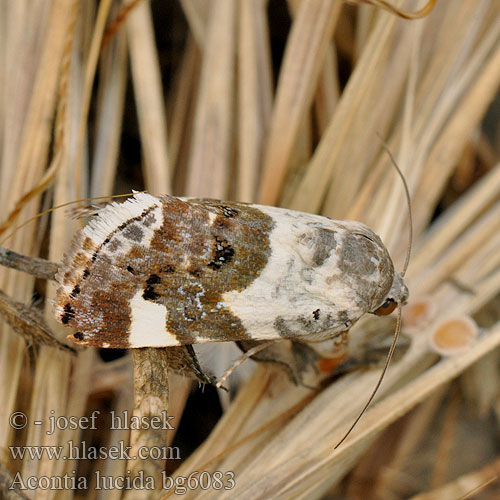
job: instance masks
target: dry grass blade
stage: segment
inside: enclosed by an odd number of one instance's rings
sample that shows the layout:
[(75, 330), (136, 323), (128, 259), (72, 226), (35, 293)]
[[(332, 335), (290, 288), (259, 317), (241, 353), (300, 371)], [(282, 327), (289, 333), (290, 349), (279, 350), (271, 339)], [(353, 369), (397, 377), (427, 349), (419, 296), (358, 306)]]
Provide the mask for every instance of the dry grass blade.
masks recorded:
[(390, 428), (382, 434), (376, 443), (364, 457), (361, 461), (361, 467), (357, 466), (353, 474), (353, 479), (350, 483), (350, 488), (360, 493), (351, 495), (355, 498), (362, 496), (365, 488), (360, 485), (366, 484), (366, 481), (373, 482), (373, 491), (380, 497), (385, 497), (394, 492), (394, 485), (399, 477), (403, 476), (404, 472), (412, 458), (416, 455), (421, 444), (421, 438), (429, 432), (433, 432), (433, 426), (436, 416), (447, 390), (447, 386), (443, 386), (424, 402), (415, 409), (410, 415), (410, 421), (406, 423), (407, 427), (401, 438), (396, 440), (394, 453), (389, 453), (389, 462), (385, 464), (384, 471), (379, 474), (376, 469), (378, 469), (377, 460), (377, 450), (387, 442), (393, 432)]
[(405, 19), (416, 19), (427, 16), (431, 12), (435, 5), (437, 0), (429, 0), (427, 4), (416, 12), (410, 12), (404, 11), (391, 3), (384, 0), (350, 0), (355, 2), (358, 1), (361, 3), (365, 3), (374, 6), (381, 7), (392, 13), (397, 15)]
[(58, 269), (58, 265), (45, 259), (35, 258), (29, 258), (21, 254), (4, 249), (0, 247), (0, 265), (25, 272), (42, 279), (53, 280)]
[(489, 485), (498, 481), (500, 477), (500, 459), (496, 459), (479, 470), (470, 473), (460, 477), (450, 483), (430, 491), (413, 496), (410, 500), (464, 500), (474, 498), (478, 493)]
[(126, 20), (130, 13), (136, 8), (138, 4), (145, 0), (133, 0), (126, 4), (122, 6), (111, 23), (107, 27), (102, 39), (102, 49), (106, 46), (110, 39), (114, 37), (118, 31), (122, 28), (123, 24)]
[(189, 176), (186, 189), (188, 195), (212, 197), (222, 199), (228, 196), (230, 170), (229, 166), (231, 149), (234, 66), (234, 51), (236, 12), (236, 4), (231, 0), (215, 0), (211, 5), (204, 48), (201, 78), (197, 104), (189, 166)]
[(207, 20), (210, 9), (209, 5), (199, 0), (181, 0), (182, 7), (189, 23), (191, 31), (199, 47), (204, 47), (207, 25)]
[(131, 14), (127, 22), (127, 29), (132, 71), (139, 121), (143, 149), (144, 167), (144, 172), (146, 183), (150, 188), (151, 192), (158, 194), (171, 192), (169, 161), (167, 149), (167, 130), (163, 94), (161, 87), (161, 78), (159, 70), (149, 3), (143, 2)]
[(66, 33), (66, 38), (62, 61), (61, 62), (61, 77), (59, 83), (59, 89), (58, 93), (59, 99), (56, 116), (55, 128), (54, 149), (57, 153), (54, 156), (49, 167), (37, 184), (26, 193), (17, 201), (15, 206), (5, 221), (0, 227), (0, 235), (2, 235), (14, 222), (28, 202), (38, 196), (42, 195), (52, 183), (59, 168), (62, 160), (62, 150), (64, 146), (65, 139), (65, 127), (63, 122), (66, 116), (66, 111), (68, 104), (68, 79), (75, 26), (77, 20), (78, 4), (74, 1)]
[[(318, 212), (328, 189), (338, 193), (336, 198), (341, 206), (328, 209), (338, 217), (342, 217), (346, 212), (347, 204), (353, 203), (350, 194), (355, 192), (351, 186), (355, 185), (359, 186), (360, 178), (358, 171), (365, 167), (360, 162), (351, 160), (353, 152), (362, 150), (367, 156), (370, 152), (365, 148), (354, 147), (351, 141), (345, 140), (355, 117), (360, 121), (358, 127), (367, 130), (366, 123), (361, 105), (370, 106), (370, 113), (373, 113), (375, 94), (378, 102), (383, 102), (378, 95), (381, 88), (381, 82), (375, 85), (377, 79), (382, 79), (385, 85), (386, 80), (382, 75), (381, 67), (387, 56), (384, 50), (396, 23), (394, 16), (385, 16), (380, 18), (363, 53), (350, 78), (328, 127), (321, 139), (305, 174), (297, 188), (291, 204), (291, 208), (308, 212)], [(330, 180), (335, 166), (342, 163), (340, 156), (342, 147), (346, 148), (346, 163), (349, 167), (349, 176), (338, 176), (331, 185)], [(383, 123), (374, 118), (373, 127), (384, 135)], [(397, 59), (403, 61), (408, 58), (404, 53), (408, 44), (399, 44), (401, 56)], [(362, 141), (355, 129), (351, 135)], [(396, 90), (392, 87), (386, 90), (394, 95)], [(395, 65), (396, 75), (402, 73)], [(389, 120), (390, 114), (386, 112), (384, 116)], [(373, 94), (370, 100), (366, 97), (369, 93)], [(381, 107), (376, 116), (382, 115)], [(383, 108), (388, 108), (385, 102)]]
[(127, 52), (125, 32), (120, 30), (106, 45), (103, 50), (100, 71), (96, 124), (95, 144), (93, 158), (93, 167), (90, 194), (94, 196), (109, 194), (112, 188), (116, 172), (120, 144), (127, 77)]
[[(166, 350), (146, 348), (134, 350), (135, 415), (150, 421), (153, 417), (164, 416), (168, 413), (169, 386), (168, 379), (168, 354)], [(139, 428), (131, 432), (130, 443), (132, 447), (130, 453), (133, 458), (139, 456), (141, 448), (146, 449), (156, 448), (161, 449), (167, 441), (167, 428), (154, 432), (145, 432)], [(164, 460), (156, 460), (151, 456), (144, 460), (130, 459), (127, 465), (132, 477), (138, 476), (140, 470), (148, 476), (154, 477), (156, 482), (161, 483), (161, 473), (164, 467)], [(139, 492), (131, 490), (125, 493), (125, 498), (150, 498), (150, 492), (146, 490)]]
[[(426, 175), (415, 193), (415, 197), (422, 205), (416, 205), (414, 209), (421, 214), (420, 219), (416, 221), (416, 230), (418, 234), (431, 215), (431, 207), (435, 205), (439, 192), (443, 187), (450, 174), (452, 167), (463, 149), (462, 145), (471, 130), (477, 126), (493, 97), (498, 87), (500, 56), (500, 28), (494, 24), (485, 34), (481, 45), (477, 49), (476, 57), (470, 58), (470, 62), (460, 81), (456, 82), (453, 87), (462, 90), (463, 94), (459, 95), (449, 92), (443, 106), (444, 110), (452, 113), (446, 117), (447, 121), (428, 155), (427, 164), (434, 166), (425, 167)], [(459, 99), (459, 106), (453, 104), (452, 98)], [(495, 14), (498, 20), (500, 14), (497, 10)], [(427, 201), (427, 208), (424, 207), (424, 200)]]
[[(4, 157), (8, 162), (2, 164), (2, 187), (5, 186), (2, 198), (2, 213), (9, 213), (17, 200), (26, 192), (27, 182), (33, 186), (42, 177), (50, 145), (51, 119), (54, 113), (57, 93), (58, 69), (63, 57), (68, 27), (68, 19), (71, 19), (72, 2), (60, 0), (52, 2), (52, 8), (45, 12), (45, 6), (39, 6), (30, 13), (40, 22), (39, 30), (31, 31), (29, 40), (33, 43), (40, 42), (40, 48), (36, 55), (36, 62), (30, 72), (34, 80), (32, 89), (24, 87), (24, 94), (18, 94), (5, 123), (4, 129), (7, 135), (16, 131), (18, 135), (12, 138), (18, 146), (15, 156)], [(1, 353), (1, 380), (8, 380), (9, 384), (2, 384), (2, 422), (6, 420), (15, 407), (17, 389), (21, 379), (21, 370), (23, 359), (24, 343), (2, 324)], [(9, 275), (2, 270), (2, 289), (10, 295), (23, 301), (28, 300), (31, 295), (33, 281), (30, 277)], [(30, 254), (34, 241), (34, 232), (24, 234), (18, 233), (10, 243), (11, 247), (25, 254)], [(7, 446), (12, 429), (6, 425), (1, 425), (0, 446)], [(26, 206), (24, 213), (28, 216), (36, 213), (36, 205), (32, 202)], [(19, 51), (21, 46), (15, 43), (16, 36), (14, 32), (9, 32), (10, 41)], [(14, 91), (17, 81), (6, 82), (10, 92)], [(15, 66), (16, 56), (11, 54), (10, 63)], [(22, 59), (22, 52), (18, 52), (17, 57)], [(15, 12), (3, 5), (11, 13)]]
[(268, 36), (265, 15), (266, 1), (258, 2), (242, 2), (240, 9), (238, 51), (238, 94), (239, 100), (238, 119), (238, 180), (236, 190), (236, 199), (249, 202), (255, 201), (257, 192), (265, 134), (268, 130), (271, 112), (272, 98), (272, 82), (270, 52), (267, 40)]
[(13, 476), (10, 472), (4, 465), (0, 463), (0, 491), (5, 492), (4, 497), (5, 500), (29, 500), (29, 497), (22, 492), (17, 490), (9, 490), (9, 488), (15, 480), (15, 476)]
[(272, 119), (263, 162), (263, 171), (259, 194), (259, 202), (265, 204), (277, 204), (286, 174), (286, 169), (301, 123), (313, 97), (328, 45), (340, 11), (341, 2), (337, 0), (318, 0), (311, 3), (301, 3), (292, 29), (284, 58), (274, 105)]
[[(37, 419), (44, 423), (40, 426), (34, 426), (28, 429), (26, 442), (34, 446), (49, 446), (55, 443), (63, 443), (67, 451), (70, 442), (78, 439), (79, 429), (56, 428), (52, 434), (48, 433), (51, 414), (80, 414), (85, 407), (88, 391), (88, 387), (83, 376), (90, 368), (92, 356), (90, 352), (83, 352), (75, 360), (46, 348), (41, 348), (34, 372), (33, 390), (30, 402)], [(71, 97), (62, 120), (64, 131), (64, 140), (61, 145), (61, 166), (55, 179), (54, 198), (55, 203), (69, 202), (76, 197), (76, 192), (82, 188), (81, 169), (85, 163), (78, 158), (82, 153), (80, 140), (86, 129), (86, 121), (82, 119), (82, 113), (86, 115), (85, 96), (89, 99), (90, 91), (80, 86), (80, 72), (73, 71), (69, 73), (68, 92)], [(59, 261), (69, 242), (72, 234), (77, 227), (76, 221), (68, 220), (62, 212), (53, 215), (51, 230), (49, 258), (54, 261)], [(25, 456), (22, 469), (23, 474), (57, 476), (71, 471), (72, 461), (55, 461), (46, 456), (38, 461)], [(45, 307), (47, 324), (57, 336), (67, 336), (52, 318), (50, 302)], [(87, 87), (92, 85), (92, 58), (85, 74)], [(52, 298), (54, 293), (54, 287), (47, 284), (47, 295)], [(75, 37), (81, 35), (81, 25), (75, 28)], [(103, 27), (97, 30), (95, 36), (100, 39)], [(72, 59), (77, 50), (73, 45)], [(60, 152), (54, 151), (54, 157)]]
[(67, 345), (59, 341), (52, 332), (45, 324), (41, 315), (37, 313), (36, 309), (31, 308), (17, 301), (12, 300), (11, 298), (0, 291), (0, 314), (7, 322), (13, 330), (24, 338), (28, 345), (42, 345), (51, 346), (74, 354), (75, 350)]
[[(94, 79), (103, 38), (107, 19), (111, 8), (112, 0), (105, 0), (99, 4), (94, 31), (85, 67), (83, 86), (83, 92), (81, 98), (81, 109), (79, 119), (76, 151), (74, 152), (76, 165), (75, 172), (75, 181), (77, 197), (81, 198), (85, 188), (81, 185), (81, 181), (83, 174), (84, 144), (87, 133), (87, 123)], [(73, 94), (73, 97), (78, 103), (77, 94)]]
[(168, 128), (168, 146), (170, 162), (175, 172), (174, 188), (175, 194), (184, 192), (184, 186), (186, 175), (187, 155), (186, 151), (191, 132), (194, 108), (193, 100), (196, 93), (199, 80), (200, 52), (192, 36), (187, 40), (182, 62), (178, 69), (178, 73), (169, 97), (167, 109), (169, 127)]
[(500, 190), (500, 165), (497, 165), (452, 207), (448, 210), (434, 223), (432, 227), (421, 240), (420, 245), (425, 245), (426, 249), (425, 253), (417, 250), (417, 254), (412, 261), (409, 273), (420, 271), (449, 246), (452, 241), (493, 201), (499, 197), (498, 194)]
[[(436, 286), (456, 271), (460, 269), (462, 263), (472, 254), (480, 249), (500, 227), (500, 205), (498, 202), (488, 213), (483, 219), (480, 224), (474, 224), (462, 235), (446, 249), (439, 258), (437, 262), (433, 262), (426, 270), (421, 273), (414, 280), (414, 286), (418, 293), (423, 294), (428, 293), (434, 290)], [(431, 254), (432, 248), (428, 248), (434, 242), (429, 242), (425, 255)], [(452, 225), (448, 227), (452, 230)], [(423, 255), (420, 251), (418, 255)]]
[(333, 114), (339, 99), (340, 93), (340, 84), (338, 80), (338, 73), (337, 69), (338, 65), (336, 50), (334, 46), (330, 44), (327, 48), (324, 67), (319, 78), (319, 82), (315, 97), (315, 113), (317, 117), (318, 126), (320, 134), (324, 133)]

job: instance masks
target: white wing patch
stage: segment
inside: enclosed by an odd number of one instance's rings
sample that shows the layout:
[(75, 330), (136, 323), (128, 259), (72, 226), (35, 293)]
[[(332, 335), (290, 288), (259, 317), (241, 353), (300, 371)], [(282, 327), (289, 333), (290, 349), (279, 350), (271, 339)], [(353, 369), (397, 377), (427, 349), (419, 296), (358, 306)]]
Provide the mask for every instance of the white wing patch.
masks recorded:
[(164, 306), (151, 301), (148, 301), (143, 298), (143, 291), (141, 288), (132, 299), (130, 303), (131, 315), (131, 321), (129, 335), (129, 341), (130, 347), (145, 347), (143, 346), (155, 347), (176, 346), (180, 345), (176, 337), (168, 332), (166, 328), (166, 324), (168, 312)]
[(161, 201), (157, 198), (147, 193), (136, 193), (134, 196), (121, 203), (113, 202), (107, 205), (94, 216), (84, 228), (82, 232), (84, 237), (88, 237), (92, 240), (96, 247), (102, 244), (110, 234), (114, 232), (117, 228), (128, 221), (141, 215), (144, 210), (156, 205), (161, 211)]
[(323, 319), (329, 316), (329, 330), (308, 335), (302, 340), (321, 341), (333, 330), (342, 331), (346, 329), (345, 318), (341, 311), (349, 311), (353, 314), (362, 314), (366, 311), (353, 311), (353, 291), (338, 286), (337, 278), (339, 273), (338, 257), (333, 248), (322, 264), (316, 268), (304, 264), (310, 259), (309, 253), (313, 251), (307, 244), (301, 245), (301, 238), (308, 234), (314, 234), (314, 229), (327, 229), (335, 232), (339, 245), (346, 230), (344, 226), (319, 216), (301, 214), (300, 221), (293, 213), (279, 208), (258, 206), (260, 210), (272, 217), (275, 226), (270, 235), (270, 246), (272, 250), (268, 263), (259, 276), (250, 286), (241, 291), (228, 291), (223, 296), (224, 304), (241, 320), (246, 330), (256, 340), (274, 339), (279, 338), (276, 322), (276, 318), (281, 318), (295, 330), (300, 331), (302, 326), (299, 317), (313, 318), (313, 312), (319, 310)]

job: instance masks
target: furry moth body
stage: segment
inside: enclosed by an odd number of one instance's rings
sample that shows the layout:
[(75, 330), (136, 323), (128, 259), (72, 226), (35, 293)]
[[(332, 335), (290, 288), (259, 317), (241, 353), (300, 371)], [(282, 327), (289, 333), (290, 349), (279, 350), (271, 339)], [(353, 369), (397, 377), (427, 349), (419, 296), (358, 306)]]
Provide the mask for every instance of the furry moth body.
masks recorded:
[(406, 303), (408, 292), (380, 238), (365, 225), (352, 221), (341, 221), (279, 208), (239, 203), (200, 199), (183, 200), (168, 196), (157, 197), (139, 192), (123, 203), (112, 203), (97, 212), (88, 224), (77, 234), (56, 278), (59, 284), (55, 302), (55, 317), (64, 325), (77, 329), (71, 337), (77, 343), (102, 347), (125, 348), (174, 346), (225, 341), (292, 339), (308, 342), (323, 341), (345, 332), (366, 312), (390, 312), (392, 303)]

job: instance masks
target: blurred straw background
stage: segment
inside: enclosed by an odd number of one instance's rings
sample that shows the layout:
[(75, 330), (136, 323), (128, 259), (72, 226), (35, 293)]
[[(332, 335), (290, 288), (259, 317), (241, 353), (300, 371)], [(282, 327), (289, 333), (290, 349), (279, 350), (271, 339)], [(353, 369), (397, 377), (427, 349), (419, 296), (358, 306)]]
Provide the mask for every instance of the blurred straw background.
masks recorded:
[[(169, 496), (198, 499), (496, 499), (500, 491), (500, 156), (499, 143), (500, 11), (498, 0), (439, 0), (426, 18), (410, 21), (373, 6), (330, 0), (186, 0), (177, 1), (61, 0), (0, 0), (0, 220), (12, 227), (50, 206), (81, 198), (145, 188), (154, 194), (190, 195), (264, 203), (368, 223), (382, 238), (400, 269), (408, 242), (406, 206), (402, 186), (381, 146), (378, 134), (387, 142), (404, 173), (412, 195), (415, 243), (407, 280), (413, 304), (432, 304), (428, 317), (405, 330), (412, 342), (405, 355), (391, 365), (374, 403), (343, 446), (333, 449), (366, 401), (380, 374), (380, 366), (353, 371), (316, 392), (292, 385), (281, 372), (260, 365), (221, 416), (216, 393), (209, 388), (190, 395), (191, 381), (161, 369), (161, 353), (135, 352), (136, 404), (151, 413), (168, 407), (178, 435), (110, 430), (109, 412), (133, 411), (134, 401), (131, 354), (82, 350), (77, 357), (45, 346), (29, 345), (2, 322), (0, 360), (0, 480), (5, 498), (68, 499), (161, 498), (167, 491), (133, 491), (95, 489), (95, 471), (114, 477), (143, 470), (156, 475), (164, 468), (175, 477), (187, 476), (194, 471), (234, 471), (234, 490), (199, 490)], [(8, 446), (89, 444), (108, 447), (121, 442), (166, 444), (175, 439), (183, 460), (153, 461), (96, 460), (14, 459)], [(62, 210), (17, 231), (3, 246), (28, 255), (59, 261), (80, 223)], [(47, 321), (61, 341), (68, 334), (50, 318), (54, 287), (19, 272), (1, 268), (0, 289), (17, 300), (45, 307)], [(437, 321), (460, 314), (474, 317), (480, 328), (479, 336), (457, 355), (440, 357), (428, 339)], [(18, 471), (23, 478), (68, 475), (88, 478), (87, 490), (6, 490)], [(47, 435), (49, 416), (86, 416), (99, 409), (99, 430), (61, 429)], [(395, 322), (368, 317), (349, 332), (354, 351), (375, 328), (390, 337)], [(13, 411), (22, 411), (30, 418), (27, 428), (16, 431), (7, 423)], [(414, 13), (427, 2), (393, 0), (393, 4)]]

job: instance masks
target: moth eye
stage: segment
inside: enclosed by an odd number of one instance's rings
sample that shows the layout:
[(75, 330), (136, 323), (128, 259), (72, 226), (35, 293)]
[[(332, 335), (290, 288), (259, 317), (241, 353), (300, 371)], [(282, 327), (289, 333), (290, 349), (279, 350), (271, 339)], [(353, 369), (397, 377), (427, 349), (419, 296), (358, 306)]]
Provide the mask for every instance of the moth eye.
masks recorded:
[(388, 315), (393, 312), (396, 307), (397, 307), (397, 303), (392, 299), (387, 299), (374, 313), (379, 316)]

